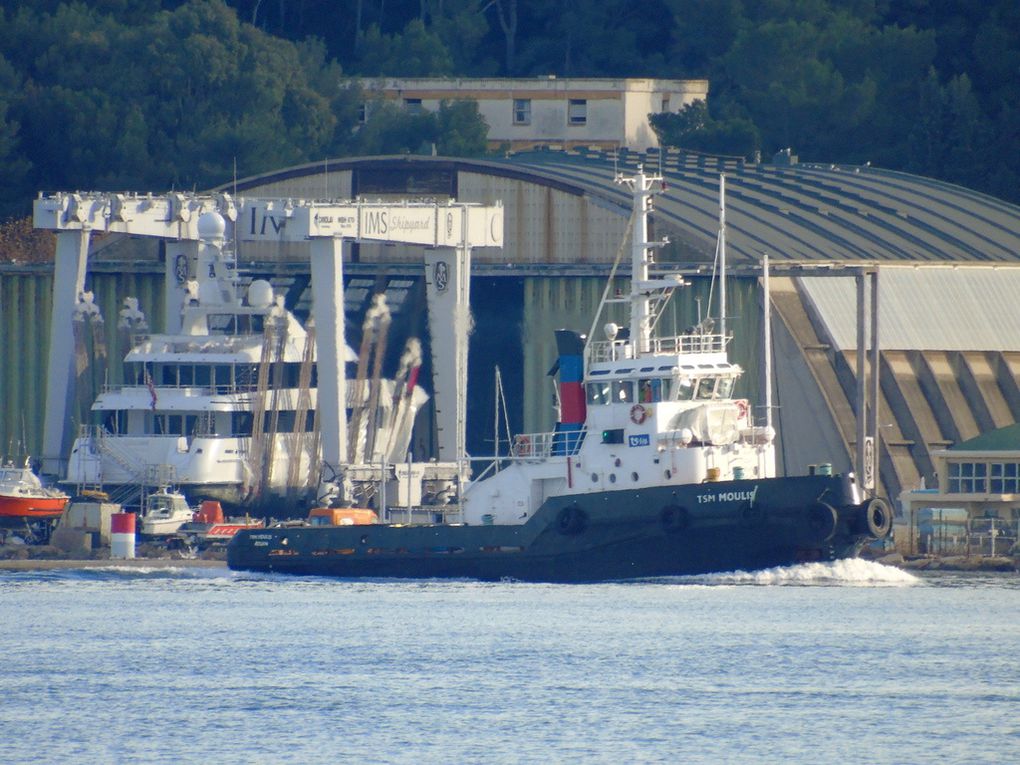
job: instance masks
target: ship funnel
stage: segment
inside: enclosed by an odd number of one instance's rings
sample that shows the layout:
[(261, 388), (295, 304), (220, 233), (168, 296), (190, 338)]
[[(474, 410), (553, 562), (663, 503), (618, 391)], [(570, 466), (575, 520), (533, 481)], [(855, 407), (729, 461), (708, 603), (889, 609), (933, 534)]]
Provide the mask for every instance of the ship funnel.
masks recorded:
[(571, 330), (557, 330), (555, 334), (557, 346), (560, 401), (560, 420), (557, 424), (552, 453), (561, 455), (573, 453), (579, 442), (580, 432), (586, 420), (586, 404), (583, 386), (583, 357), (584, 341), (580, 334)]

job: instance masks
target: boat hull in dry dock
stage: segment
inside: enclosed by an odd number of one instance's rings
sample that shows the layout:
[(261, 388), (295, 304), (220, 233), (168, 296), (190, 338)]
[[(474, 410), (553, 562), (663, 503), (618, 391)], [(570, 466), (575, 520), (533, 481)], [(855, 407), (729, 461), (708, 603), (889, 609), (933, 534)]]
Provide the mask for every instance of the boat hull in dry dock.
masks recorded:
[(0, 496), (0, 518), (31, 518), (50, 519), (59, 518), (68, 502), (68, 497), (16, 497)]
[(315, 527), (280, 527), (240, 532), (228, 547), (228, 564), (232, 569), (321, 576), (356, 577), (517, 579), (526, 581), (583, 582), (757, 569), (806, 561), (854, 557), (867, 542), (887, 533), (891, 519), (885, 503), (854, 504), (850, 480), (839, 476), (808, 476), (793, 478), (733, 481), (565, 496), (549, 499), (535, 516), (523, 525), (378, 525)]

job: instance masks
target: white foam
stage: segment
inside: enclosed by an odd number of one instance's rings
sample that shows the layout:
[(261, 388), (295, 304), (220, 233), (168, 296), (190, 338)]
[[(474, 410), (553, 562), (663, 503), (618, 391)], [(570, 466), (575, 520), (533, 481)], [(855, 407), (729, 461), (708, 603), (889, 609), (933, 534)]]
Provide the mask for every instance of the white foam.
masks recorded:
[(857, 586), (908, 586), (920, 583), (920, 579), (908, 572), (895, 567), (861, 559), (854, 558), (821, 563), (809, 563), (765, 569), (751, 572), (737, 571), (690, 578), (702, 584), (798, 585)]

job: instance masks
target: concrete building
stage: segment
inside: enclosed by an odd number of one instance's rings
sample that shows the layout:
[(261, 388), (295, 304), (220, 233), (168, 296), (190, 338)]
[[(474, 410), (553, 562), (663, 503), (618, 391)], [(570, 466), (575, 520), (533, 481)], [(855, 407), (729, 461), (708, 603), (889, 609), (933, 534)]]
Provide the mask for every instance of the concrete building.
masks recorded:
[(932, 486), (924, 485), (905, 491), (900, 496), (904, 524), (910, 529), (907, 538), (913, 553), (1004, 555), (1014, 550), (1020, 537), (1020, 425), (1013, 424), (984, 434), (932, 454), (936, 470)]
[[(364, 82), (366, 95), (397, 102), (407, 109), (436, 111), (443, 100), (475, 100), (489, 128), (489, 143), (494, 149), (504, 145), (513, 150), (529, 149), (538, 146), (615, 148), (622, 146), (640, 150), (658, 146), (658, 141), (649, 124), (648, 114), (679, 111), (682, 107), (708, 97), (708, 80), (692, 80), (561, 78), (551, 76), (546, 78), (489, 79), (439, 78), (385, 79)], [(370, 100), (362, 114), (367, 115), (371, 109)]]

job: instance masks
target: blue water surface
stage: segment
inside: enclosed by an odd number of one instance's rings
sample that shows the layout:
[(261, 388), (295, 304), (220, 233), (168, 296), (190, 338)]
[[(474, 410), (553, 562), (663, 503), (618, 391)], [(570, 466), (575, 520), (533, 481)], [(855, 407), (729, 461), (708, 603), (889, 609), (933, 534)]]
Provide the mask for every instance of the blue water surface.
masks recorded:
[(221, 569), (109, 569), (0, 573), (0, 763), (130, 762), (137, 763), (1011, 763), (1020, 759), (1020, 576), (945, 574), (919, 577), (871, 562), (849, 561), (756, 572), (599, 585), (542, 585), (518, 583), (358, 581), (238, 574)]

